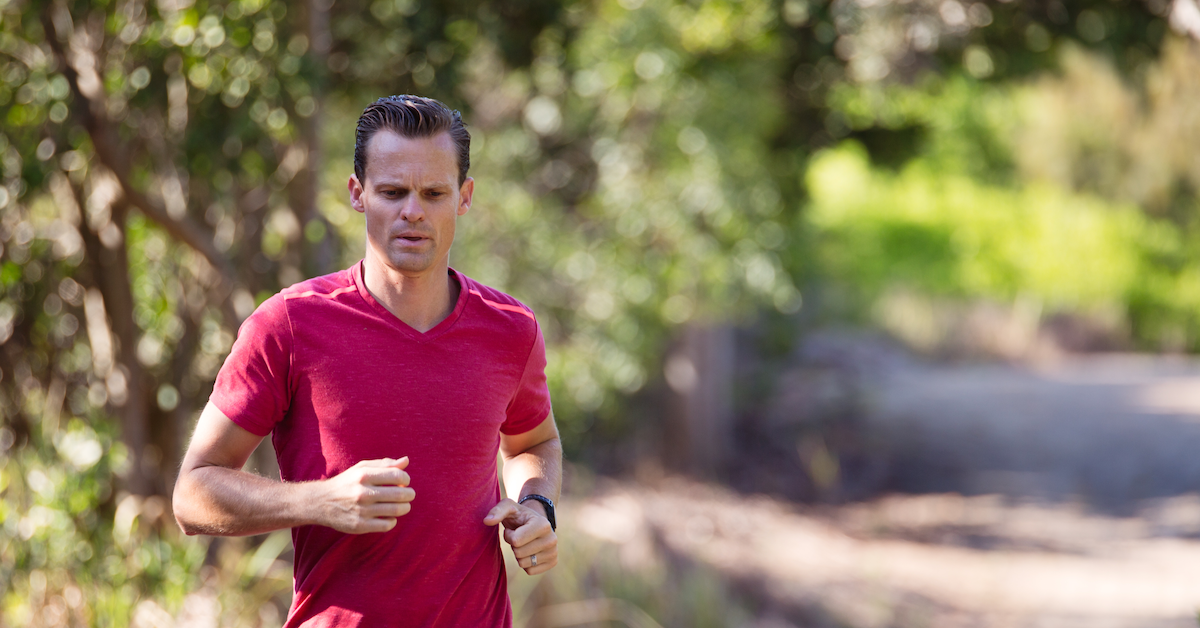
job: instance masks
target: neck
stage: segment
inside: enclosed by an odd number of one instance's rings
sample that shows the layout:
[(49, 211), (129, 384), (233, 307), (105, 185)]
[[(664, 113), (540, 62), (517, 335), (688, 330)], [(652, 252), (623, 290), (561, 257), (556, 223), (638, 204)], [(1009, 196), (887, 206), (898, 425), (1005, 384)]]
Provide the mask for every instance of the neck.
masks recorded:
[(368, 253), (364, 260), (364, 283), (369, 293), (386, 309), (403, 322), (421, 333), (427, 332), (449, 316), (456, 304), (460, 289), (458, 282), (449, 276), (447, 264), (443, 264), (424, 273), (409, 275), (387, 266)]

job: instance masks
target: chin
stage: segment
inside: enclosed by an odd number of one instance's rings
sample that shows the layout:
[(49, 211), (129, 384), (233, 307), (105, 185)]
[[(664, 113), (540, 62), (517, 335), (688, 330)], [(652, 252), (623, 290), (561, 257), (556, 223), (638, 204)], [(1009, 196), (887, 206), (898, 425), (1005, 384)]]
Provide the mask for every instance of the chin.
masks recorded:
[(398, 257), (392, 257), (388, 258), (388, 265), (398, 272), (407, 273), (421, 273), (431, 270), (435, 264), (433, 259), (421, 257), (417, 258), (408, 256)]

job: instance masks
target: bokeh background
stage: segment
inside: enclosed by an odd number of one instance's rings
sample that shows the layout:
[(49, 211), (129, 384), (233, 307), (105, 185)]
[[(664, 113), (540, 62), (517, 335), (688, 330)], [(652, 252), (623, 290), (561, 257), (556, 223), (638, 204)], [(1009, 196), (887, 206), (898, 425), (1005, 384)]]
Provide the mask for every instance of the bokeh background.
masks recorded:
[[(350, 266), (363, 255), (362, 220), (346, 203), (356, 117), (368, 102), (391, 93), (427, 94), (463, 111), (471, 132), (476, 204), (461, 222), (452, 265), (534, 307), (547, 337), (550, 383), (568, 457), (559, 568), (535, 579), (509, 568), (518, 626), (1193, 626), (1200, 600), (1200, 368), (1189, 356), (1200, 347), (1200, 13), (1196, 0), (441, 0), (98, 0), (0, 1), (0, 626), (279, 626), (290, 601), (290, 540), (285, 532), (242, 539), (185, 538), (174, 525), (169, 498), (181, 453), (240, 323), (262, 300), (290, 283)], [(272, 452), (260, 447), (249, 467), (274, 474)]]

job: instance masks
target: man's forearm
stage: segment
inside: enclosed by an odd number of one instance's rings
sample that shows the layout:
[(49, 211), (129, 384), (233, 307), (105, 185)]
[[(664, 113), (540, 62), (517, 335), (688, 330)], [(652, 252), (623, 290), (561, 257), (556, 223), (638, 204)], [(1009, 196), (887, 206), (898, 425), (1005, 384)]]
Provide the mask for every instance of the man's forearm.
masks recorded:
[[(562, 466), (562, 448), (559, 438), (552, 438), (515, 455), (505, 458), (503, 473), (505, 487), (509, 497), (515, 500), (530, 494), (539, 494), (557, 502), (561, 488)], [(531, 506), (537, 502), (530, 501), (525, 504)]]
[(203, 534), (223, 536), (240, 536), (258, 534), (275, 530), (316, 523), (313, 496), (317, 483), (283, 483), (243, 471), (217, 466), (204, 466), (184, 472), (174, 490), (174, 504), (176, 519), (187, 534)]

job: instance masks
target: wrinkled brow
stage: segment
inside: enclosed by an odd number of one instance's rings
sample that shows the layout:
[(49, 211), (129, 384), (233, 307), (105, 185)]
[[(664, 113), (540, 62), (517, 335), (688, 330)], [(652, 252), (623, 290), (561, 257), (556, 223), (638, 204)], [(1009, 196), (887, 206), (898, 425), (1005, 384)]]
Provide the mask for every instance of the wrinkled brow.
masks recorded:
[[(370, 182), (373, 188), (381, 188), (386, 187), (409, 190), (415, 188), (407, 182), (399, 180), (387, 179), (381, 179)], [(453, 189), (454, 186), (449, 181), (433, 181), (415, 187), (422, 190)]]

